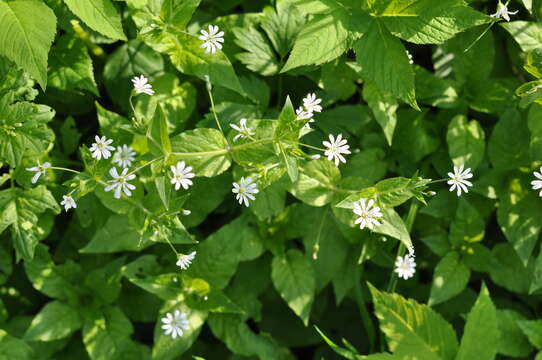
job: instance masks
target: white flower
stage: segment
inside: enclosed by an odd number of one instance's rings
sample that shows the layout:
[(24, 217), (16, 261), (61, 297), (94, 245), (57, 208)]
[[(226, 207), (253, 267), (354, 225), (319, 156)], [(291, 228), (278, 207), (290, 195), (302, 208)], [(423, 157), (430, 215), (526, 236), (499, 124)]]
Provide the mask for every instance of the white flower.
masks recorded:
[(468, 190), (467, 186), (471, 187), (474, 185), (470, 181), (464, 180), (467, 179), (472, 178), (473, 175), (470, 168), (464, 170), (464, 164), (459, 167), (454, 166), (454, 173), (449, 172), (448, 175), (451, 179), (446, 182), (451, 186), (449, 191), (454, 191), (454, 189), (457, 189), (457, 196), (460, 196), (462, 191), (468, 194)]
[[(542, 188), (542, 166), (540, 169), (540, 172), (533, 172), (533, 175), (540, 180), (534, 180), (531, 182), (532, 188), (533, 190), (537, 190)], [(542, 197), (542, 189), (538, 195)]]
[(414, 258), (407, 254), (403, 257), (398, 256), (394, 266), (396, 267), (394, 271), (398, 274), (399, 278), (402, 278), (406, 280), (414, 276), (416, 264)]
[(166, 317), (162, 318), (161, 320), (164, 324), (161, 328), (165, 330), (164, 335), (171, 335), (174, 340), (177, 336), (181, 337), (183, 334), (183, 330), (189, 330), (189, 322), (186, 314), (176, 310), (173, 315), (170, 313), (166, 313)]
[(198, 38), (205, 42), (199, 47), (205, 49), (205, 53), (207, 54), (210, 52), (214, 54), (217, 49), (222, 49), (222, 44), (220, 44), (224, 42), (224, 32), (222, 31), (219, 32), (219, 27), (217, 26), (209, 25), (208, 31), (201, 29), (201, 34)]
[(181, 186), (186, 190), (194, 183), (190, 179), (196, 176), (192, 171), (192, 166), (186, 166), (185, 161), (180, 161), (174, 166), (170, 166), (173, 176), (171, 180), (171, 184), (175, 184), (175, 190), (179, 190)]
[(318, 104), (320, 104), (322, 100), (318, 98), (316, 98), (316, 94), (314, 93), (309, 93), (303, 100), (303, 104), (307, 112), (311, 113), (318, 112), (322, 112), (322, 107)]
[(38, 160), (37, 166), (29, 168), (26, 168), (27, 171), (32, 171), (36, 172), (36, 173), (31, 180), (33, 184), (37, 182), (40, 176), (45, 174), (47, 169), (51, 168), (51, 163), (47, 162), (45, 162), (42, 166)]
[(242, 205), (244, 201), (245, 206), (249, 207), (249, 200), (255, 200), (255, 197), (251, 194), (255, 194), (260, 191), (256, 188), (257, 184), (252, 182), (252, 180), (250, 177), (246, 179), (242, 177), (239, 183), (234, 182), (233, 185), (232, 192), (237, 194), (236, 198)]
[(502, 18), (508, 22), (509, 20), (510, 22), (510, 16), (508, 15), (515, 15), (519, 12), (517, 11), (509, 11), (506, 5), (499, 2), (497, 6), (497, 9), (495, 13), (490, 15), (492, 17), (498, 18)]
[(240, 120), (239, 126), (238, 126), (234, 124), (230, 124), (231, 127), (235, 130), (239, 132), (233, 139), (234, 143), (238, 138), (247, 138), (254, 135), (255, 134), (253, 130), (252, 129), (247, 127), (246, 124), (247, 119), (243, 118), (241, 119)]
[(312, 119), (313, 115), (313, 113), (311, 112), (305, 111), (304, 106), (303, 108), (302, 106), (297, 109), (296, 110), (296, 115), (297, 115), (296, 119), (299, 120), (303, 120), (310, 119), (309, 122), (314, 122), (314, 119)]
[(117, 164), (119, 166), (123, 168), (127, 168), (130, 167), (135, 159), (136, 154), (131, 147), (130, 147), (125, 144), (119, 147), (117, 147), (117, 151), (115, 153), (113, 157), (113, 162)]
[(312, 160), (316, 160), (320, 159), (321, 155), (317, 154), (313, 155), (311, 157)]
[(121, 197), (121, 193), (124, 192), (127, 196), (131, 196), (131, 190), (134, 190), (136, 187), (133, 185), (128, 183), (128, 181), (132, 180), (136, 177), (134, 173), (127, 176), (128, 168), (124, 168), (121, 174), (119, 175), (116, 168), (114, 167), (109, 170), (109, 174), (114, 178), (108, 181), (112, 185), (108, 185), (105, 189), (106, 193), (114, 189), (115, 189), (114, 197), (118, 199)]
[(334, 159), (336, 166), (338, 166), (340, 162), (346, 163), (346, 159), (340, 154), (352, 154), (349, 150), (349, 146), (346, 139), (342, 139), (342, 134), (339, 134), (336, 139), (330, 133), (329, 138), (330, 141), (323, 141), (323, 145), (328, 148), (324, 153), (325, 156), (327, 156), (328, 160), (332, 161)]
[(92, 152), (92, 157), (98, 160), (102, 158), (107, 159), (111, 156), (111, 151), (115, 150), (115, 147), (109, 145), (114, 141), (112, 139), (108, 139), (104, 136), (100, 138), (97, 134), (95, 137), (95, 143), (93, 143), (89, 150)]
[(409, 65), (410, 63), (411, 65), (414, 64), (413, 57), (411, 53), (407, 50), (405, 50), (409, 61)]
[(415, 257), (415, 250), (413, 245), (412, 245), (408, 247), (407, 246), (408, 253), (409, 251), (409, 256), (413, 258)]
[(77, 206), (73, 198), (69, 195), (63, 195), (63, 199), (60, 204), (64, 206), (65, 210), (66, 211), (67, 211), (71, 208), (76, 208)]
[(191, 213), (191, 211), (186, 209), (184, 210), (182, 210), (182, 214), (186, 216), (190, 215)]
[(194, 259), (196, 255), (196, 251), (194, 251), (187, 255), (181, 255), (176, 263), (176, 265), (180, 267), (183, 271), (184, 270), (188, 269)]
[(153, 91), (152, 86), (149, 82), (148, 84), (148, 80), (145, 76), (141, 75), (140, 77), (135, 76), (137, 77), (132, 78), (133, 86), (134, 84), (134, 89), (138, 95), (139, 94), (144, 93), (148, 95), (153, 95), (154, 93), (154, 89)]
[(377, 219), (382, 217), (383, 215), (381, 212), (380, 207), (376, 206), (374, 200), (371, 199), (367, 201), (366, 199), (360, 199), (359, 202), (354, 203), (354, 207), (353, 212), (360, 217), (356, 219), (355, 224), (360, 224), (360, 229), (364, 229), (366, 227), (372, 230), (376, 226), (381, 225), (381, 222)]

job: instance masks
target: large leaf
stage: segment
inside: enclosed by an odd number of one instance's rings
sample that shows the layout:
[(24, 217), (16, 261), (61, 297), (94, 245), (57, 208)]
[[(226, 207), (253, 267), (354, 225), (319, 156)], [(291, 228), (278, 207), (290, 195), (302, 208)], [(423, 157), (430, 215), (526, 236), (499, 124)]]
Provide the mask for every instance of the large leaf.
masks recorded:
[(13, 61), (35, 78), (44, 90), (47, 83), (47, 63), (48, 53), (56, 33), (56, 17), (52, 10), (41, 1), (33, 0), (18, 0), (8, 2), (4, 1), (0, 2), (0, 24), (2, 24), (0, 31), (0, 54), (5, 56)]
[(10, 335), (4, 330), (0, 329), (0, 359), (9, 360), (7, 359), (28, 360), (35, 359), (33, 349), (26, 342), (19, 339)]
[(463, 166), (474, 169), (478, 166), (484, 157), (485, 149), (485, 134), (479, 123), (475, 120), (468, 122), (465, 116), (457, 115), (459, 116), (454, 117), (448, 126), (447, 135), (446, 137), (450, 156), (455, 166)]
[(375, 311), (380, 323), (381, 330), (386, 336), (390, 350), (396, 354), (405, 356), (415, 354), (423, 359), (434, 360), (450, 360), (454, 358), (458, 345), (456, 335), (452, 327), (437, 313), (425, 305), (420, 304), (413, 300), (407, 300), (399, 295), (380, 292), (370, 284), (370, 288), (375, 306)]
[(399, 106), (394, 96), (390, 93), (386, 93), (382, 91), (371, 81), (367, 81), (363, 88), (363, 99), (367, 102), (373, 113), (376, 120), (382, 129), (386, 138), (388, 145), (392, 145), (393, 136), (397, 122), (397, 118), (396, 111)]
[(0, 231), (3, 231), (6, 227), (11, 226), (13, 245), (15, 247), (18, 259), (31, 260), (34, 256), (34, 250), (40, 239), (40, 236), (43, 231), (38, 222), (40, 214), (49, 209), (56, 213), (60, 213), (60, 208), (50, 192), (42, 185), (29, 190), (23, 190), (19, 188), (14, 188), (2, 191), (0, 193)]
[(470, 270), (460, 261), (458, 252), (449, 252), (437, 265), (434, 273), (428, 305), (433, 306), (437, 304), (448, 300), (457, 295), (464, 290), (470, 277)]
[(172, 163), (177, 161), (184, 160), (188, 165), (193, 167), (193, 170), (196, 175), (210, 177), (218, 175), (227, 170), (231, 164), (231, 159), (227, 149), (227, 141), (219, 130), (206, 128), (203, 128), (186, 131), (171, 139), (171, 144), (173, 159)]
[(357, 40), (353, 46), (356, 53), (357, 62), (362, 66), (362, 75), (376, 84), (381, 91), (388, 92), (401, 99), (415, 108), (418, 108), (415, 97), (414, 80), (414, 72), (410, 64), (405, 48), (400, 40), (391, 35), (382, 23), (378, 20), (373, 20), (368, 30), (361, 39)]
[(301, 319), (307, 326), (315, 293), (315, 277), (313, 268), (310, 260), (297, 250), (290, 250), (283, 256), (273, 258), (271, 278), (275, 287), (287, 304)]
[(501, 25), (504, 29), (508, 31), (521, 48), (523, 51), (527, 52), (533, 50), (542, 46), (542, 26), (539, 22), (517, 21), (511, 21), (513, 22), (502, 23)]
[(64, 0), (69, 9), (89, 26), (94, 30), (112, 39), (126, 40), (122, 27), (121, 18), (111, 0), (88, 0), (84, 1), (74, 0)]
[(483, 360), (494, 360), (497, 350), (497, 343), (499, 334), (496, 309), (491, 300), (488, 290), (484, 284), (481, 289), (479, 296), (476, 302), (468, 315), (456, 360), (465, 360), (475, 358)]
[(81, 327), (82, 323), (77, 310), (70, 306), (57, 301), (48, 302), (42, 309), (33, 319), (25, 334), (25, 339), (35, 341), (50, 341), (60, 339), (66, 337)]
[(529, 138), (530, 134), (526, 122), (522, 118), (521, 114), (516, 109), (509, 109), (501, 116), (494, 128), (489, 140), (488, 151), (489, 157), (495, 168), (502, 170), (512, 169), (527, 164), (529, 160), (529, 142), (524, 140)]
[(299, 176), (298, 181), (293, 184), (290, 191), (295, 196), (307, 204), (314, 206), (322, 206), (328, 203), (332, 200), (337, 185), (340, 180), (340, 171), (332, 162), (325, 159), (319, 159), (307, 163), (303, 166), (303, 170)]

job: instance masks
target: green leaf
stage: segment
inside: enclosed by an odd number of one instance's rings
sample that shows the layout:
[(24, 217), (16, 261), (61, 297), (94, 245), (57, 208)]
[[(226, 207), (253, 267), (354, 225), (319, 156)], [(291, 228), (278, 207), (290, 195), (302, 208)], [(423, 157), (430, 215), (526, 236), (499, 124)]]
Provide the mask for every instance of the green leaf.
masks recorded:
[(520, 323), (525, 321), (525, 317), (519, 313), (515, 311), (507, 309), (497, 309), (497, 317), (500, 336), (498, 342), (498, 353), (508, 356), (519, 358), (525, 358), (531, 353), (533, 349), (527, 337), (522, 331)]
[(306, 24), (298, 35), (292, 51), (287, 62), (281, 71), (282, 73), (301, 66), (310, 65), (319, 65), (330, 61), (338, 57), (351, 47), (352, 39), (358, 38), (365, 29), (366, 25), (369, 20), (369, 16), (365, 13), (357, 11), (353, 14), (350, 9), (340, 6), (336, 6), (330, 14), (320, 15), (316, 15)]
[(64, 300), (74, 298), (79, 291), (78, 286), (83, 276), (79, 265), (71, 261), (61, 265), (55, 265), (48, 252), (48, 248), (44, 245), (38, 245), (36, 248), (36, 255), (32, 261), (25, 261), (24, 265), (26, 273), (34, 288), (48, 296), (57, 299)]
[(299, 132), (304, 124), (302, 121), (298, 121), (295, 111), (289, 96), (287, 96), (285, 103), (277, 120), (277, 125), (274, 134), (274, 138), (278, 140), (283, 139), (293, 141), (297, 141), (299, 137)]
[(403, 100), (417, 110), (418, 108), (415, 97), (414, 80), (414, 72), (407, 56), (406, 50), (400, 40), (392, 36), (384, 26), (377, 20), (373, 20), (368, 30), (361, 39), (357, 40), (353, 46), (356, 53), (357, 62), (362, 66), (362, 73), (363, 77), (374, 82), (381, 91), (390, 93)]
[(468, 202), (465, 198), (461, 198), (454, 218), (450, 226), (450, 232), (449, 237), (451, 243), (460, 246), (464, 245), (464, 242), (478, 242), (483, 240), (485, 233), (485, 226), (484, 219), (475, 207)]
[(38, 314), (33, 319), (25, 334), (25, 339), (33, 341), (50, 341), (64, 338), (68, 336), (73, 332), (81, 328), (82, 324), (81, 320), (77, 311), (70, 306), (57, 301), (53, 301), (46, 304)]
[(121, 18), (112, 2), (109, 0), (90, 0), (86, 1), (70, 0), (64, 0), (69, 9), (92, 29), (112, 39), (127, 40), (122, 28)]
[(408, 42), (419, 44), (440, 44), (445, 42), (466, 29), (493, 21), (490, 17), (475, 10), (467, 6), (456, 0), (451, 0), (441, 1), (437, 3), (431, 0), (417, 0), (401, 1), (397, 0), (391, 2), (385, 12), (381, 14), (383, 22), (392, 34)]
[(533, 273), (533, 279), (530, 285), (529, 293), (532, 294), (538, 292), (541, 288), (542, 290), (542, 252), (540, 252), (535, 263), (535, 265)]
[(0, 161), (5, 161), (12, 167), (19, 166), (23, 157), (29, 155), (42, 156), (54, 139), (54, 134), (51, 129), (45, 124), (52, 120), (55, 114), (54, 110), (47, 106), (34, 104), (27, 102), (18, 102), (11, 104), (14, 93), (8, 93), (4, 95), (0, 95), (0, 125), (3, 129), (0, 133)]
[(11, 225), (11, 229), (13, 244), (17, 254), (17, 259), (31, 260), (34, 256), (34, 250), (40, 239), (40, 236), (43, 231), (38, 221), (40, 215), (49, 209), (58, 214), (60, 212), (60, 208), (50, 192), (42, 185), (29, 190), (23, 190), (19, 188), (13, 188), (6, 190), (0, 192), (0, 213), (2, 213), (0, 220), (0, 230), (3, 231), (6, 227)]
[(308, 323), (311, 309), (314, 298), (316, 285), (314, 271), (310, 260), (299, 251), (291, 249), (283, 256), (278, 256), (273, 258), (271, 277), (275, 287), (283, 299), (287, 302), (289, 307), (299, 316), (306, 326)]
[(277, 215), (284, 209), (286, 196), (286, 192), (280, 182), (276, 182), (261, 190), (258, 194), (255, 201), (252, 202), (249, 208), (258, 218), (260, 221)]
[(300, 173), (299, 178), (291, 187), (290, 192), (300, 200), (312, 206), (322, 206), (328, 204), (332, 199), (335, 192), (334, 190), (341, 178), (340, 170), (331, 162), (325, 159), (320, 159), (307, 162), (303, 167), (303, 171)]
[(11, 359), (22, 360), (28, 360), (35, 359), (33, 349), (26, 342), (19, 339), (10, 335), (4, 330), (0, 328), (0, 359), (11, 360)]
[(528, 293), (533, 275), (533, 271), (531, 267), (524, 266), (521, 260), (510, 244), (506, 243), (499, 243), (492, 250), (490, 273), (491, 279), (496, 284), (513, 292), (522, 293)]
[[(363, 356), (362, 356), (358, 353), (346, 348), (343, 348), (337, 345), (330, 339), (316, 326), (315, 327), (316, 330), (326, 343), (332, 348), (334, 352), (343, 357), (350, 360), (363, 360), (367, 358)], [(390, 359), (392, 359), (391, 355), (390, 354)], [(384, 356), (382, 359), (385, 360)]]
[(102, 360), (113, 359), (130, 358), (131, 355), (135, 360), (134, 351), (135, 343), (129, 338), (133, 331), (133, 327), (129, 319), (116, 307), (107, 307), (100, 311), (94, 311), (90, 317), (85, 320), (82, 334), (84, 343), (89, 356), (93, 360)]
[(528, 52), (542, 46), (542, 26), (539, 22), (517, 21), (513, 21), (499, 24), (507, 31), (508, 31), (524, 52)]
[(457, 295), (465, 289), (470, 277), (470, 270), (460, 261), (458, 252), (449, 252), (436, 266), (431, 287), (431, 291), (428, 303), (429, 307), (446, 301)]
[(465, 360), (475, 358), (483, 360), (491, 360), (495, 358), (498, 343), (499, 334), (496, 309), (492, 302), (488, 291), (484, 283), (483, 284), (478, 298), (468, 315), (460, 345), (457, 355), (456, 360)]
[(479, 123), (475, 120), (468, 122), (465, 116), (459, 115), (454, 117), (448, 126), (447, 134), (446, 138), (450, 156), (455, 166), (459, 166), (464, 165), (469, 168), (475, 169), (483, 159), (485, 150), (485, 134)]
[(293, 48), (295, 40), (302, 29), (304, 27), (305, 21), (303, 17), (295, 7), (288, 6), (288, 4), (276, 3), (277, 9), (276, 11), (268, 7), (263, 9), (264, 16), (261, 23), (263, 29), (281, 58), (285, 58), (289, 51)]
[(160, 16), (162, 20), (168, 24), (173, 25), (179, 28), (185, 28), (188, 23), (192, 17), (194, 12), (200, 4), (201, 0), (188, 0), (180, 2), (175, 0), (163, 0), (160, 12)]
[(489, 157), (493, 165), (500, 170), (507, 170), (528, 164), (529, 159), (529, 143), (524, 139), (529, 139), (530, 135), (525, 121), (522, 118), (520, 113), (514, 109), (509, 109), (504, 113), (496, 124), (489, 140), (488, 151)]
[(211, 83), (228, 88), (242, 95), (246, 95), (235, 72), (231, 63), (222, 50), (214, 54), (205, 54), (203, 49), (200, 46), (202, 42), (197, 37), (181, 33), (168, 33), (164, 32), (157, 40), (149, 40), (145, 37), (142, 38), (150, 45), (159, 44), (158, 50), (169, 55), (171, 61), (176, 68), (183, 73), (196, 76), (203, 80), (208, 76)]
[[(19, 0), (7, 2), (4, 1), (0, 3), (0, 22), (3, 26), (0, 30), (0, 55), (4, 55), (26, 71), (37, 80), (41, 87), (45, 89), (47, 82), (47, 63), (48, 53), (56, 33), (56, 17), (52, 10), (41, 1), (33, 0)], [(12, 45), (17, 43), (17, 47)]]
[(163, 107), (160, 105), (158, 105), (147, 131), (147, 141), (149, 149), (156, 155), (158, 154), (162, 154), (167, 156), (172, 150), (168, 132), (168, 127)]
[(397, 355), (409, 356), (414, 354), (422, 359), (439, 360), (437, 359), (452, 360), (456, 353), (458, 345), (456, 335), (452, 327), (436, 312), (427, 306), (420, 304), (413, 300), (407, 300), (398, 295), (380, 292), (376, 288), (369, 284), (369, 288), (372, 294), (377, 318), (379, 319), (381, 331), (385, 334), (390, 350)]
[(373, 113), (376, 120), (382, 129), (386, 138), (388, 145), (392, 145), (393, 136), (397, 122), (397, 118), (396, 111), (399, 106), (395, 98), (392, 94), (383, 92), (371, 81), (367, 81), (363, 88), (363, 99), (367, 102)]
[[(231, 159), (227, 149), (227, 141), (219, 130), (206, 128), (192, 130), (186, 131), (176, 136), (171, 139), (172, 156), (170, 157), (170, 163), (172, 164), (183, 159), (188, 165), (193, 167), (194, 173), (198, 176), (212, 177), (220, 174), (227, 170), (231, 164)], [(171, 161), (172, 157), (175, 161)]]
[(382, 225), (378, 226), (374, 229), (375, 232), (392, 237), (399, 240), (404, 244), (406, 248), (412, 247), (412, 242), (407, 228), (404, 222), (401, 218), (396, 211), (391, 208), (381, 208), (383, 214), (382, 221)]
[(266, 38), (254, 27), (248, 28), (238, 28), (233, 30), (235, 37), (235, 43), (247, 52), (238, 53), (236, 56), (247, 68), (264, 76), (268, 76), (275, 75), (279, 70), (279, 62), (275, 54), (273, 49)]
[(50, 68), (48, 76), (48, 84), (52, 87), (67, 91), (74, 91), (87, 90), (95, 95), (99, 95), (97, 85), (94, 78), (92, 60), (88, 54), (86, 46), (83, 40), (74, 36), (69, 35), (65, 35), (57, 40), (53, 48), (50, 63)]
[(148, 245), (147, 241), (142, 242), (142, 235), (138, 234), (129, 223), (128, 217), (124, 215), (115, 214), (110, 216), (105, 224), (97, 230), (89, 243), (79, 251), (82, 253), (110, 253), (122, 251), (140, 251), (144, 246)]
[(528, 338), (530, 343), (538, 349), (542, 349), (542, 320), (522, 320), (518, 321), (518, 325), (523, 332)]
[(186, 272), (191, 277), (204, 279), (211, 285), (211, 289), (224, 289), (235, 272), (240, 261), (245, 261), (257, 258), (264, 251), (262, 241), (255, 230), (248, 225), (248, 221), (246, 217), (240, 217), (211, 235), (199, 245), (198, 250), (197, 259)]
[(514, 249), (522, 261), (524, 265), (526, 265), (538, 241), (540, 233), (542, 229), (542, 220), (540, 216), (542, 209), (542, 205), (539, 198), (535, 193), (530, 192), (518, 201), (517, 194), (513, 193), (505, 194), (501, 199), (501, 203), (497, 210), (497, 220), (508, 241), (513, 245)]

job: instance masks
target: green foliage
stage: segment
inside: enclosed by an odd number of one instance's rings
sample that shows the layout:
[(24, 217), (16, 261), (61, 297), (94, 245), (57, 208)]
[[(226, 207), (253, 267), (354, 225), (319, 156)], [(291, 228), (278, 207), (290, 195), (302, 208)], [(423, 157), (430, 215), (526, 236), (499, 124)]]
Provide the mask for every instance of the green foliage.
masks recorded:
[[(290, 360), (297, 358), (370, 360), (542, 358), (542, 325), (539, 316), (542, 281), (541, 220), (542, 110), (542, 11), (540, 0), (507, 2), (511, 21), (494, 13), (505, 9), (495, 1), (427, 0), (183, 0), (0, 0), (0, 348), (0, 360), (243, 359)], [(452, 182), (463, 182), (468, 191), (449, 191)], [(103, 150), (101, 136), (111, 141), (111, 154)], [(461, 166), (473, 175), (449, 175)], [(343, 142), (326, 146), (331, 134), (335, 140), (340, 136)], [(167, 324), (177, 326), (178, 332), (167, 331)], [(122, 190), (118, 199), (111, 185)]]

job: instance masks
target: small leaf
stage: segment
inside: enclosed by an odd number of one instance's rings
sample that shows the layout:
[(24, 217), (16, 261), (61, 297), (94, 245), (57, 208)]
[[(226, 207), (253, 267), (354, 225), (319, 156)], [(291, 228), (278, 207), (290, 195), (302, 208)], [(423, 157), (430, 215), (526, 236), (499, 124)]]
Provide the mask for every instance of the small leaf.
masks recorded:
[(81, 320), (77, 311), (70, 306), (57, 301), (53, 301), (46, 304), (38, 314), (33, 319), (25, 334), (25, 339), (33, 341), (50, 341), (64, 338), (80, 328), (82, 324)]
[(485, 134), (479, 123), (475, 120), (468, 122), (465, 116), (459, 115), (454, 117), (448, 126), (447, 136), (446, 137), (450, 156), (455, 166), (459, 166), (464, 165), (465, 167), (475, 169), (483, 159), (485, 150)]

